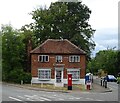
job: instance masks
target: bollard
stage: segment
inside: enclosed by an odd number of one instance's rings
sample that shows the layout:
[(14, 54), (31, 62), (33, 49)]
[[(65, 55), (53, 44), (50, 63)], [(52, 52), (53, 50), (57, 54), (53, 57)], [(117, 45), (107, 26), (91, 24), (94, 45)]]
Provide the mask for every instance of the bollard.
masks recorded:
[(23, 80), (21, 80), (21, 86), (23, 84)]
[(103, 79), (103, 86), (104, 88), (105, 81)]
[(41, 87), (43, 87), (43, 83), (41, 83)]
[(102, 87), (102, 82), (103, 82), (101, 77), (101, 85)]
[(105, 88), (107, 88), (107, 80), (105, 80)]

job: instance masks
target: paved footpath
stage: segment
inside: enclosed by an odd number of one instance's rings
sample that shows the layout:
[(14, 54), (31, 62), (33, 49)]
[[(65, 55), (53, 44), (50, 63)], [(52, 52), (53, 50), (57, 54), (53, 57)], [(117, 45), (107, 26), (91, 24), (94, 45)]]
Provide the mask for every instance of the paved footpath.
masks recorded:
[(102, 92), (100, 93), (105, 92), (112, 92), (112, 90), (108, 87), (106, 88), (98, 84), (94, 83), (92, 84), (93, 90), (92, 88), (91, 92)]

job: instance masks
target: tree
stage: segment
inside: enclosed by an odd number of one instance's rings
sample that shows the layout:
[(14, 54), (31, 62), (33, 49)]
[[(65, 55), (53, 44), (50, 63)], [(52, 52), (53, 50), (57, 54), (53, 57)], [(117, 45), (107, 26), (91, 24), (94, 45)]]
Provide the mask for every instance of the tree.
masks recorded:
[[(26, 51), (25, 53), (25, 44), (23, 42), (23, 35), (24, 34), (20, 33), (20, 31), (13, 29), (11, 25), (3, 25), (1, 29), (2, 39), (2, 79), (5, 81), (9, 81), (16, 82), (16, 81), (20, 82), (20, 80), (18, 79), (23, 78), (23, 75), (21, 76), (20, 77), (21, 73), (25, 75), (28, 75), (24, 72), (25, 68), (25, 59), (26, 61), (25, 55)], [(28, 79), (30, 77), (29, 75)]]
[(38, 43), (43, 43), (46, 39), (50, 38), (55, 39), (59, 39), (61, 38), (70, 40), (72, 42), (79, 47), (87, 52), (87, 56), (90, 57), (91, 51), (92, 50), (94, 49), (95, 44), (93, 40), (92, 39), (93, 33), (94, 35), (95, 30), (92, 29), (90, 23), (89, 25), (88, 21), (90, 17), (91, 11), (85, 4), (82, 4), (82, 2), (54, 2), (56, 3), (51, 3), (50, 7), (48, 9), (44, 8), (39, 8), (32, 12), (32, 19), (36, 20), (35, 21), (34, 26), (34, 32), (36, 37), (38, 41)]
[(30, 51), (31, 51), (34, 46), (35, 48), (35, 43), (36, 45), (35, 41), (36, 41), (34, 37), (35, 37), (33, 33), (32, 27), (31, 24), (32, 26), (32, 22), (30, 25), (26, 25), (22, 26), (21, 30), (20, 31), (22, 32), (23, 36), (23, 42), (25, 45), (25, 59), (26, 57), (25, 61), (26, 59), (25, 64), (26, 64), (25, 67), (27, 69), (24, 69), (28, 72), (31, 72), (31, 64)]
[(1, 34), (2, 34), (0, 30), (0, 81), (2, 80), (2, 35)]
[[(111, 49), (107, 50), (104, 50), (100, 51), (97, 53), (95, 58), (94, 58), (88, 63), (87, 68), (89, 68), (91, 70), (92, 67), (94, 73), (98, 71), (103, 70), (105, 73), (117, 75), (117, 74), (120, 70), (119, 68), (118, 55), (119, 52)], [(91, 64), (93, 65), (90, 65)]]
[(120, 51), (119, 49), (116, 55), (117, 57), (115, 65), (116, 66), (117, 74), (120, 73)]

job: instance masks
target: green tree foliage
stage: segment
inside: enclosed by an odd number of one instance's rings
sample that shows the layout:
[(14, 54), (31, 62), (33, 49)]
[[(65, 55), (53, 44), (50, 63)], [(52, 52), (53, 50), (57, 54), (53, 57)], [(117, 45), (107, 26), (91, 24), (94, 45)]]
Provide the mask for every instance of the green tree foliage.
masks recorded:
[(23, 71), (25, 68), (25, 44), (23, 42), (24, 37), (23, 36), (18, 30), (14, 30), (11, 26), (12, 25), (4, 25), (6, 26), (2, 26), (1, 30), (2, 36), (2, 79), (6, 81), (11, 81), (15, 82), (16, 79), (16, 82), (19, 78), (18, 77), (22, 74), (20, 74), (21, 72), (19, 71)]
[(118, 65), (119, 65), (118, 56), (119, 52), (111, 49), (110, 50), (106, 50), (100, 51), (97, 53), (95, 58), (94, 58), (88, 63), (87, 68), (89, 68), (90, 71), (91, 69), (93, 73), (96, 73), (100, 70), (102, 70), (108, 73), (108, 74), (112, 74), (117, 75), (118, 72), (120, 72), (120, 69)]
[(120, 50), (118, 50), (117, 60), (116, 65), (117, 69), (118, 67), (118, 71), (120, 74)]
[(0, 30), (0, 80), (1, 82), (2, 80), (2, 35), (1, 34), (2, 34)]
[(24, 55), (26, 62), (25, 60), (26, 67), (25, 65), (26, 71), (31, 72), (31, 68), (30, 70), (31, 66), (30, 60), (31, 62), (30, 57), (30, 52), (32, 49), (33, 48), (37, 45), (35, 45), (36, 43), (36, 39), (33, 33), (32, 26), (32, 22), (31, 24), (22, 26), (23, 27), (19, 30), (21, 31), (23, 35), (22, 34), (23, 38), (23, 44), (25, 44), (25, 55)]
[(31, 81), (31, 74), (29, 73), (24, 72), (23, 69), (16, 69), (18, 68), (15, 69), (10, 71), (8, 77), (7, 81), (17, 83), (21, 83), (21, 79), (23, 82), (24, 83), (30, 83)]
[(34, 28), (35, 35), (38, 41), (38, 43), (42, 43), (47, 39), (49, 38), (54, 39), (59, 39), (61, 38), (70, 40), (72, 42), (87, 52), (88, 57), (90, 57), (91, 50), (94, 49), (95, 44), (93, 40), (92, 39), (93, 33), (94, 35), (95, 30), (92, 29), (90, 24), (88, 23), (89, 17), (90, 19), (91, 10), (85, 5), (80, 2), (54, 2), (56, 3), (51, 3), (50, 7), (48, 9), (44, 8), (39, 8), (32, 12), (32, 17), (35, 21), (34, 25), (33, 29)]

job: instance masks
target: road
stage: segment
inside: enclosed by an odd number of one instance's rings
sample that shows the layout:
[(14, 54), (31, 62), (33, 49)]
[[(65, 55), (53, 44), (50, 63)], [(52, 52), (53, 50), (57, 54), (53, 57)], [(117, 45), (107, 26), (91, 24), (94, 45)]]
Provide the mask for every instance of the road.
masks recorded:
[(25, 88), (21, 88), (8, 85), (3, 84), (2, 87), (2, 101), (18, 101), (27, 103), (27, 101), (118, 101), (118, 97), (117, 90), (119, 88), (114, 88), (113, 92), (100, 93), (82, 92), (73, 92), (69, 93), (55, 92), (54, 92), (38, 91), (26, 89)]

